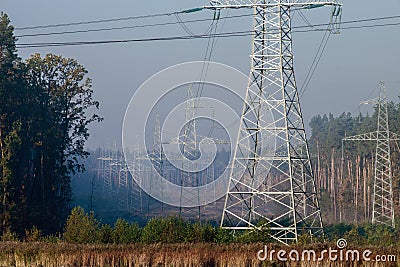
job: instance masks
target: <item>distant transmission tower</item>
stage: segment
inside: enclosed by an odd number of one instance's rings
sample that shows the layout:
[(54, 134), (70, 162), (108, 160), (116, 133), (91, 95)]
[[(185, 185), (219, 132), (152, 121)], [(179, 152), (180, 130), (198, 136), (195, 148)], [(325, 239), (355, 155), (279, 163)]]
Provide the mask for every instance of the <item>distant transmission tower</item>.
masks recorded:
[(181, 141), (179, 145), (184, 158), (182, 162), (181, 180), (180, 187), (181, 185), (180, 208), (179, 213), (181, 217), (190, 218), (200, 220), (200, 199), (199, 190), (193, 192), (191, 189), (199, 187), (199, 177), (192, 162), (193, 160), (197, 159), (197, 143), (196, 122), (195, 118), (196, 110), (196, 103), (197, 99), (194, 94), (192, 86), (189, 86), (186, 99), (185, 120), (185, 125), (183, 129), (183, 135), (179, 138)]
[(128, 166), (124, 158), (120, 157), (119, 161), (118, 180), (118, 196), (117, 194), (118, 206), (119, 210), (124, 211), (129, 211), (129, 206), (130, 208), (129, 201), (130, 200), (129, 193), (129, 182), (130, 174)]
[(363, 102), (363, 104), (376, 104), (378, 108), (378, 113), (377, 130), (373, 132), (347, 137), (342, 140), (345, 141), (376, 141), (376, 146), (374, 176), (372, 223), (378, 223), (387, 225), (395, 228), (393, 196), (393, 187), (391, 163), (390, 157), (391, 151), (390, 146), (390, 142), (396, 140), (400, 140), (400, 136), (389, 131), (389, 123), (386, 91), (383, 80), (381, 81), (379, 98)]
[[(291, 29), (291, 9), (308, 9), (330, 5), (339, 10), (341, 6), (335, 1), (258, 0), (226, 0), (224, 1), (212, 1), (204, 8), (216, 10), (231, 8), (254, 8), (253, 51), (251, 58), (252, 63), (244, 108), (242, 113), (239, 134), (232, 165), (232, 169), (221, 222), (222, 227), (234, 230), (254, 230), (269, 227), (272, 238), (286, 244), (297, 241), (300, 234), (319, 235), (323, 233), (322, 222), (314, 178), (311, 166), (309, 152), (297, 87), (294, 74)], [(278, 177), (277, 182), (265, 188), (258, 187), (266, 180), (270, 180), (272, 176)], [(265, 149), (265, 143), (272, 139), (277, 141), (276, 149)]]
[(134, 149), (133, 161), (131, 185), (130, 194), (130, 212), (137, 215), (141, 215), (143, 211), (143, 198), (142, 185), (145, 181), (143, 175), (144, 174), (142, 160), (140, 153), (140, 148), (137, 144)]
[[(161, 128), (159, 116), (158, 114), (155, 121), (153, 143), (153, 150), (150, 155), (150, 159), (154, 168), (151, 168), (152, 172), (150, 176), (149, 187), (150, 192), (149, 193), (150, 195), (157, 194), (163, 198), (163, 194), (164, 190), (162, 182), (162, 179), (154, 179), (158, 175), (162, 177), (164, 176), (164, 154), (161, 141)], [(163, 211), (164, 205), (162, 201), (158, 202), (151, 198), (149, 198), (147, 210), (149, 217), (151, 213), (157, 216), (163, 216)]]

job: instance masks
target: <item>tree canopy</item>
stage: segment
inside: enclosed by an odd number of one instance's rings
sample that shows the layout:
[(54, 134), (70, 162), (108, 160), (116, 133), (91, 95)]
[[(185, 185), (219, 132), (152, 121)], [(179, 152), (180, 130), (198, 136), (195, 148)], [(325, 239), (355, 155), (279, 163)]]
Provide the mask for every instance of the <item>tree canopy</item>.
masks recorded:
[(87, 76), (87, 70), (74, 59), (51, 54), (43, 56), (35, 54), (23, 62), (18, 56), (16, 46), (16, 39), (13, 34), (13, 28), (7, 15), (1, 13), (0, 24), (0, 188), (0, 231), (4, 234), (9, 231), (22, 235), (27, 228), (37, 227), (45, 233), (53, 233), (62, 229), (65, 219), (69, 212), (69, 203), (71, 198), (70, 175), (85, 169), (80, 160), (89, 155), (85, 148), (85, 143), (89, 136), (88, 124), (102, 120), (94, 111), (99, 108), (99, 103), (93, 99), (92, 81)]

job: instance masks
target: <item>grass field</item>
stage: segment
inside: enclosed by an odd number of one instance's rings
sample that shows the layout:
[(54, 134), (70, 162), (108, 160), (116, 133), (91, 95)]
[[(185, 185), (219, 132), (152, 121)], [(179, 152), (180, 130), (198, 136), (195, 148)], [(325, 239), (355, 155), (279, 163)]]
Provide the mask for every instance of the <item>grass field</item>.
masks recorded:
[[(257, 266), (380, 266), (400, 266), (400, 261), (389, 262), (343, 261), (331, 261), (327, 258), (323, 262), (313, 261), (290, 261), (284, 262), (278, 261), (275, 256), (273, 261), (260, 261), (257, 257), (257, 252), (264, 248), (264, 244), (213, 244), (209, 243), (185, 244), (160, 244), (104, 245), (81, 245), (62, 243), (24, 242), (2, 242), (0, 246), (0, 266), (40, 266), (44, 267), (69, 266), (96, 266), (100, 267), (133, 266), (215, 266), (244, 266), (248, 267)], [(268, 251), (282, 249), (288, 251), (297, 250), (301, 253), (304, 249), (313, 249), (317, 251), (318, 258), (321, 251), (330, 247), (335, 248), (335, 244), (324, 243), (304, 246), (300, 245), (294, 245), (290, 247), (275, 245), (268, 246)], [(372, 256), (377, 254), (386, 255), (395, 255), (396, 259), (400, 259), (400, 248), (388, 247), (389, 248), (367, 247), (373, 252)], [(360, 251), (368, 248), (358, 247)]]

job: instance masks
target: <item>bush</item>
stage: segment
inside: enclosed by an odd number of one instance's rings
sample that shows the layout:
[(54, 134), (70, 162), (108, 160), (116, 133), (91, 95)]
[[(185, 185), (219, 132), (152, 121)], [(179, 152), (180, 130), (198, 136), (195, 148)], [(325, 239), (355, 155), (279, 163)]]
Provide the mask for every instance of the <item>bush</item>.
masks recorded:
[(124, 244), (140, 242), (141, 234), (141, 230), (138, 224), (136, 223), (131, 224), (126, 221), (126, 220), (119, 218), (116, 222), (114, 226), (114, 228), (112, 232), (112, 239), (114, 243), (119, 244)]
[(225, 229), (218, 227), (215, 231), (215, 236), (214, 241), (215, 243), (224, 244), (232, 243), (234, 239), (234, 237), (232, 231), (232, 230)]
[(386, 247), (394, 244), (396, 237), (396, 235), (394, 229), (388, 226), (386, 226), (379, 224), (367, 224), (363, 227), (364, 229), (368, 244), (371, 244), (379, 246)]
[(113, 228), (108, 224), (104, 224), (100, 227), (98, 235), (98, 242), (104, 244), (113, 243)]
[(353, 226), (350, 224), (338, 223), (340, 224), (333, 224), (325, 226), (325, 227), (324, 231), (329, 241), (334, 242), (339, 239), (344, 237), (346, 233), (350, 231), (351, 230)]
[(12, 231), (8, 228), (2, 236), (1, 240), (3, 241), (1, 242), (14, 241), (19, 241), (19, 240), (15, 232)]
[(72, 210), (70, 215), (67, 220), (66, 225), (63, 236), (66, 242), (73, 243), (82, 243), (80, 244), (94, 243), (98, 241), (98, 236), (100, 227), (99, 226), (99, 222), (94, 218), (94, 214), (92, 213), (89, 214), (85, 213), (84, 209), (78, 206)]
[(145, 243), (155, 243), (159, 242), (164, 243), (179, 243), (185, 241), (185, 237), (187, 233), (186, 230), (186, 226), (182, 219), (174, 217), (170, 217), (166, 218), (155, 218), (151, 219), (143, 229), (142, 234), (141, 240)]
[(31, 229), (27, 230), (25, 230), (25, 238), (26, 242), (37, 242), (42, 241), (42, 234), (41, 230), (40, 230), (35, 226), (34, 225)]

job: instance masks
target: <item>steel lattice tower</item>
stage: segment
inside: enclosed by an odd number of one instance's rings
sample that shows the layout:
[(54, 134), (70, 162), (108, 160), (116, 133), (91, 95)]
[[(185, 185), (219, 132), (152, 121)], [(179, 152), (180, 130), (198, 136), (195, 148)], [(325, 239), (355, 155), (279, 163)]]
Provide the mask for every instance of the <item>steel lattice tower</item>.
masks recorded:
[[(224, 1), (211, 1), (207, 8), (217, 10), (227, 8), (254, 8), (253, 49), (251, 57), (251, 67), (245, 103), (241, 118), (240, 128), (232, 165), (232, 169), (221, 222), (222, 227), (234, 230), (253, 230), (268, 226), (272, 238), (286, 244), (297, 241), (300, 234), (318, 235), (323, 234), (322, 222), (311, 164), (296, 82), (294, 74), (291, 27), (291, 8), (310, 8), (328, 5), (336, 7), (340, 5), (333, 1), (257, 0), (226, 0)], [(266, 143), (276, 139), (276, 148), (270, 149)], [(260, 187), (267, 179), (275, 181), (267, 187)]]
[(390, 156), (391, 152), (390, 146), (390, 142), (396, 140), (400, 140), (400, 136), (389, 131), (389, 122), (386, 90), (383, 81), (381, 81), (379, 98), (363, 102), (363, 104), (376, 104), (378, 113), (377, 130), (369, 133), (346, 137), (342, 141), (372, 141), (376, 142), (375, 164), (374, 171), (373, 209), (372, 216), (372, 223), (378, 223), (390, 226), (395, 227), (393, 198), (392, 173)]
[[(161, 127), (160, 122), (159, 115), (157, 115), (155, 121), (153, 141), (153, 150), (150, 156), (150, 159), (153, 165), (152, 172), (149, 183), (150, 183), (150, 195), (156, 192), (157, 195), (163, 197), (163, 187), (162, 180), (156, 179), (152, 178), (158, 175), (164, 177), (164, 157), (162, 145), (161, 140)], [(158, 215), (156, 216), (163, 216), (163, 210), (164, 206), (162, 201), (154, 203), (156, 200), (149, 197), (148, 205), (147, 210), (148, 214), (153, 213)]]
[(118, 206), (119, 210), (129, 210), (130, 205), (129, 204), (130, 197), (129, 196), (129, 180), (130, 174), (127, 163), (126, 163), (124, 158), (120, 157), (119, 161), (118, 180), (118, 196), (117, 194)]
[(183, 156), (181, 176), (181, 184), (180, 207), (179, 211), (180, 217), (192, 218), (200, 220), (200, 198), (198, 189), (196, 193), (185, 188), (195, 188), (199, 186), (199, 179), (198, 174), (196, 171), (196, 166), (192, 166), (194, 160), (198, 157), (197, 152), (197, 143), (196, 122), (195, 118), (196, 110), (196, 103), (197, 99), (193, 92), (192, 85), (188, 89), (186, 100), (185, 119), (186, 124), (183, 129), (183, 136), (180, 137), (179, 145)]
[(132, 177), (131, 181), (130, 200), (130, 212), (138, 214), (141, 214), (143, 211), (143, 205), (142, 184), (145, 182), (143, 176), (144, 174), (142, 160), (140, 153), (140, 149), (139, 145), (136, 145), (134, 149), (133, 162), (132, 173), (131, 171)]

